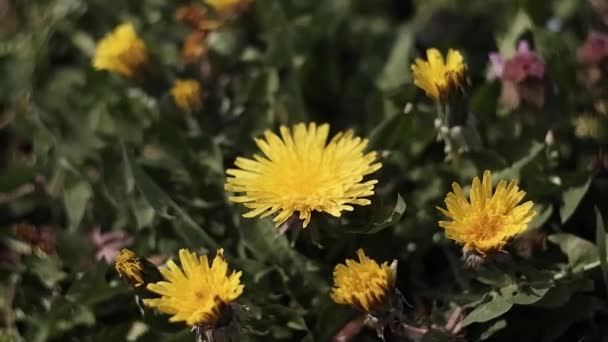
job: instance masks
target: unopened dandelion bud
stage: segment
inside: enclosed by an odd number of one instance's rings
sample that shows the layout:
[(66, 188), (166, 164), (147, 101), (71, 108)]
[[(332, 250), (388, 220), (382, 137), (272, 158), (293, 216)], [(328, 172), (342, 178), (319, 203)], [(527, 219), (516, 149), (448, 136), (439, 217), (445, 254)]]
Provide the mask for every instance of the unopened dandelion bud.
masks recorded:
[(180, 109), (185, 112), (194, 112), (199, 111), (202, 107), (202, 93), (200, 84), (198, 81), (191, 79), (185, 79), (183, 80), (177, 80), (172, 88), (170, 92), (173, 98), (176, 105)]

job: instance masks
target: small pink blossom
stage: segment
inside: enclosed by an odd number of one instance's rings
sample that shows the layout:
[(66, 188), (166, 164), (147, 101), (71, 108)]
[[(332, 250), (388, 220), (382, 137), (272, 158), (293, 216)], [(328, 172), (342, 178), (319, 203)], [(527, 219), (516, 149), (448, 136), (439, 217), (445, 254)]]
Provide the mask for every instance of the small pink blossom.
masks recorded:
[(505, 60), (499, 53), (494, 52), (489, 54), (489, 57), (493, 73), (497, 78), (517, 83), (522, 82), (530, 78), (543, 79), (545, 75), (545, 64), (539, 56), (530, 49), (529, 44), (525, 41), (520, 41), (515, 56)]
[(108, 263), (113, 263), (116, 257), (120, 252), (121, 249), (133, 244), (133, 237), (124, 231), (117, 231), (103, 232), (97, 227), (91, 231), (89, 236), (96, 249), (96, 260), (104, 260)]
[(522, 100), (536, 105), (540, 108), (544, 103), (544, 88), (543, 81), (545, 77), (545, 64), (538, 54), (531, 50), (527, 41), (520, 41), (517, 48), (515, 55), (510, 58), (506, 59), (498, 53), (494, 52), (489, 54), (491, 73), (492, 78), (499, 78), (502, 82), (502, 101), (510, 107), (515, 108), (519, 106)]
[(597, 32), (591, 32), (585, 41), (582, 46), (580, 46), (577, 52), (577, 60), (580, 64), (589, 65), (597, 65), (608, 58), (608, 34)]

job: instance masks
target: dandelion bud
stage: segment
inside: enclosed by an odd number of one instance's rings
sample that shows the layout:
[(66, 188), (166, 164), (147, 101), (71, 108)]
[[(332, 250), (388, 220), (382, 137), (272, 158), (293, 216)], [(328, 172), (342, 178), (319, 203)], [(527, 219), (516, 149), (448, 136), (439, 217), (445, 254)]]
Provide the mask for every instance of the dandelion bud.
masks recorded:
[(467, 83), (467, 68), (462, 55), (459, 51), (452, 49), (448, 51), (445, 61), (439, 49), (428, 49), (426, 52), (427, 56), (427, 60), (417, 58), (411, 67), (414, 80), (414, 84), (425, 91), (426, 95), (433, 99), (446, 103), (450, 102), (456, 98), (461, 97), (465, 91)]
[(177, 107), (186, 112), (194, 112), (199, 111), (202, 107), (202, 102), (201, 97), (202, 95), (200, 83), (198, 81), (190, 79), (185, 80), (177, 80), (174, 85), (170, 92), (174, 100)]
[(338, 264), (335, 268), (333, 273), (334, 277), (334, 286), (331, 293), (331, 297), (337, 304), (348, 304), (365, 313), (379, 314), (388, 311), (390, 307), (391, 296), (394, 290), (396, 275), (396, 262), (390, 265), (386, 262), (379, 264), (374, 260), (367, 257), (362, 249), (357, 250), (358, 262), (348, 258), (344, 264)]
[(113, 31), (108, 34), (98, 43), (93, 61), (93, 68), (100, 70), (107, 70), (125, 77), (131, 78), (137, 75), (146, 64), (148, 64), (149, 58), (147, 49), (144, 42), (138, 37), (132, 24), (127, 23), (117, 26)]

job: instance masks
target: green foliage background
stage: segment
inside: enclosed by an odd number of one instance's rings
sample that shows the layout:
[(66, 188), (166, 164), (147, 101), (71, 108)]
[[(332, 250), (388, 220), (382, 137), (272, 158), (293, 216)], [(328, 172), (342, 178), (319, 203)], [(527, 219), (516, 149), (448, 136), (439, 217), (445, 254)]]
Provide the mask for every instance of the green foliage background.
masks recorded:
[[(594, 341), (608, 335), (606, 233), (600, 219), (608, 211), (606, 165), (597, 162), (606, 146), (602, 139), (576, 138), (572, 122), (578, 115), (595, 113), (593, 102), (607, 94), (589, 91), (576, 80), (576, 50), (590, 31), (606, 29), (586, 1), (580, 0), (411, 0), (331, 0), (256, 0), (246, 13), (207, 39), (209, 54), (202, 67), (183, 67), (178, 53), (189, 29), (172, 18), (178, 1), (0, 0), (0, 150), (0, 211), (2, 255), (19, 256), (0, 260), (0, 294), (1, 341), (193, 341), (190, 330), (149, 313), (142, 318), (131, 291), (104, 261), (96, 261), (88, 233), (96, 226), (105, 231), (123, 229), (136, 237), (132, 249), (141, 255), (175, 256), (177, 249), (187, 247), (202, 253), (224, 247), (231, 266), (242, 271), (246, 289), (239, 302), (249, 307), (241, 341), (327, 341), (358, 314), (329, 300), (333, 267), (362, 247), (378, 261), (399, 259), (398, 287), (410, 304), (405, 312), (410, 325), (429, 328), (424, 341), (468, 340), (523, 341)], [(349, 128), (370, 139), (370, 148), (380, 152), (383, 165), (372, 206), (360, 208), (337, 219), (317, 213), (308, 229), (277, 236), (270, 219), (242, 219), (243, 207), (229, 203), (223, 189), (226, 170), (238, 155), (249, 155), (256, 149), (252, 139), (268, 129), (304, 121), (329, 122), (333, 132)], [(537, 217), (526, 234), (511, 244), (507, 261), (476, 271), (462, 267), (460, 248), (446, 238), (436, 222), (442, 217), (436, 209), (454, 181), (466, 184), (488, 168), (500, 179), (516, 179), (536, 204)], [(465, 55), (473, 88), (467, 94), (483, 148), (446, 162), (442, 142), (437, 142), (435, 129), (436, 107), (412, 83), (409, 64), (428, 47), (459, 48)], [(510, 112), (499, 105), (500, 82), (486, 80), (489, 52), (498, 50), (511, 56), (520, 37), (529, 40), (547, 64), (552, 90), (542, 110), (525, 107)], [(123, 21), (132, 21), (153, 55), (155, 73), (149, 78), (134, 82), (90, 67), (97, 40)], [(176, 109), (167, 91), (177, 77), (199, 78), (205, 91), (204, 110), (189, 116)], [(44, 253), (18, 238), (9, 228), (18, 222), (48, 227), (57, 235), (55, 253)], [(442, 328), (455, 307), (465, 308), (464, 329), (455, 337)], [(365, 329), (354, 341), (376, 341), (375, 332)], [(602, 125), (607, 119), (597, 114)]]

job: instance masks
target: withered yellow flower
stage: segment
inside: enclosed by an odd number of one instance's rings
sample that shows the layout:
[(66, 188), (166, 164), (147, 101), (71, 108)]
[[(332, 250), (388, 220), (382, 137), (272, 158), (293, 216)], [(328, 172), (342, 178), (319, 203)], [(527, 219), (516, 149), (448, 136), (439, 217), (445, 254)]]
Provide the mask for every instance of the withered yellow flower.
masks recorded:
[(509, 239), (526, 230), (527, 225), (535, 215), (532, 200), (519, 205), (526, 193), (520, 190), (516, 181), (499, 181), (493, 194), (491, 172), (486, 170), (483, 175), (482, 182), (478, 177), (474, 178), (470, 193), (470, 203), (458, 183), (452, 183), (453, 192), (448, 193), (445, 199), (446, 209), (437, 207), (443, 214), (452, 219), (452, 221), (440, 221), (438, 225), (445, 229), (447, 237), (459, 243), (464, 245), (465, 251), (475, 251), (482, 255), (492, 251), (501, 250)]
[(202, 96), (200, 83), (198, 81), (191, 79), (186, 79), (182, 80), (177, 80), (172, 88), (170, 92), (177, 106), (182, 110), (188, 112), (192, 112), (199, 111), (202, 107), (202, 103), (201, 96)]
[(118, 26), (111, 32), (101, 39), (97, 45), (95, 55), (93, 59), (93, 68), (100, 70), (107, 70), (129, 78), (135, 76), (141, 68), (147, 64), (149, 59), (147, 49), (144, 42), (138, 37), (132, 24), (126, 23)]
[(390, 265), (386, 262), (379, 264), (374, 260), (367, 257), (362, 249), (357, 249), (357, 255), (359, 260), (358, 262), (352, 259), (346, 259), (345, 264), (340, 264), (336, 265), (333, 272), (334, 284), (330, 296), (337, 304), (346, 304), (351, 305), (363, 312), (370, 313), (377, 313), (382, 311), (390, 306), (390, 297), (393, 291), (395, 285), (396, 271), (396, 266)]
[(217, 12), (220, 17), (226, 17), (241, 11), (249, 5), (253, 0), (204, 0), (204, 2), (211, 7)]
[(435, 48), (426, 50), (427, 60), (417, 58), (411, 67), (414, 80), (414, 84), (425, 91), (426, 95), (436, 100), (445, 99), (452, 94), (462, 91), (466, 83), (466, 72), (467, 68), (462, 55), (459, 51), (453, 49), (449, 49), (445, 62), (442, 53)]
[(244, 287), (240, 282), (241, 272), (228, 273), (228, 265), (223, 256), (223, 249), (219, 249), (210, 267), (207, 255), (198, 256), (187, 249), (180, 249), (179, 254), (181, 268), (171, 260), (160, 271), (165, 280), (147, 285), (148, 290), (161, 296), (160, 298), (147, 299), (143, 300), (146, 305), (166, 314), (173, 315), (169, 318), (169, 322), (178, 322), (182, 321), (191, 326), (199, 326), (209, 328), (213, 328), (220, 320), (225, 307), (236, 299), (242, 294)]
[(318, 125), (299, 123), (290, 128), (284, 126), (280, 127), (280, 137), (269, 130), (265, 131), (263, 138), (254, 139), (256, 143), (264, 155), (254, 154), (252, 159), (238, 157), (235, 162), (237, 169), (227, 169), (228, 175), (225, 190), (242, 194), (228, 198), (234, 202), (241, 203), (252, 210), (242, 215), (248, 218), (259, 216), (264, 217), (275, 214), (274, 221), (278, 227), (297, 212), (304, 228), (310, 223), (312, 211), (325, 212), (336, 217), (340, 216), (342, 211), (353, 211), (353, 205), (369, 205), (371, 201), (365, 198), (374, 194), (374, 186), (378, 180), (363, 181), (363, 177), (374, 172), (381, 168), (381, 164), (376, 161), (377, 157), (376, 152), (363, 153), (369, 141), (354, 136), (352, 131), (338, 133), (327, 143), (329, 132), (329, 124)]
[(120, 253), (116, 258), (115, 263), (115, 267), (120, 276), (136, 287), (138, 287), (144, 284), (143, 273), (143, 266), (136, 254), (129, 249), (123, 248)]

